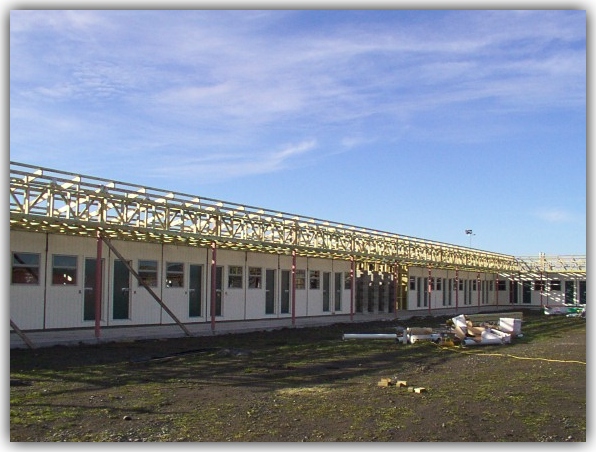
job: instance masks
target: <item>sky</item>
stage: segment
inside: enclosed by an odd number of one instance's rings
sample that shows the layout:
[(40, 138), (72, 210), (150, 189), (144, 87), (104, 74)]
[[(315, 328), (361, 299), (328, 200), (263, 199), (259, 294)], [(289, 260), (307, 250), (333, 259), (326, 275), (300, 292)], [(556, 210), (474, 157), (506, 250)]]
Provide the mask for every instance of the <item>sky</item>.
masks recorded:
[(205, 197), (516, 256), (586, 254), (587, 194), (587, 95), (586, 10), (178, 10), (13, 10), (9, 11), (9, 144), (11, 161)]

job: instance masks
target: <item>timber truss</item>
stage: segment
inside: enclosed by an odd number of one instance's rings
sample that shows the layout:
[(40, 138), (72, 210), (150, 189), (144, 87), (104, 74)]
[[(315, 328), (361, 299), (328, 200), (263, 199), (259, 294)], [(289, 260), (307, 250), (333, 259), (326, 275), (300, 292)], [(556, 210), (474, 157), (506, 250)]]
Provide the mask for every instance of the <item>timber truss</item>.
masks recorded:
[[(393, 271), (396, 265), (506, 273), (526, 270), (534, 265), (532, 260), (522, 260), (509, 255), (489, 252), (291, 214), (120, 182), (10, 162), (10, 229), (89, 237), (96, 237), (100, 234), (109, 239), (204, 247), (215, 245), (219, 248), (255, 252), (353, 260), (363, 269)], [(585, 256), (577, 268), (585, 273)]]

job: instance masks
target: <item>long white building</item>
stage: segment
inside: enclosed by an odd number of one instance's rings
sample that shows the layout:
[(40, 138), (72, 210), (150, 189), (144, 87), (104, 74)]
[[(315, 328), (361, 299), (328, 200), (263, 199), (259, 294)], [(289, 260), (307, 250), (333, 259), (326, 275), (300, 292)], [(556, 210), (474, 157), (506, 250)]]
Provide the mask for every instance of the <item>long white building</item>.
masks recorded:
[(586, 304), (586, 256), (557, 256), (515, 257), (312, 218), (44, 168), (10, 162), (10, 291), (11, 347), (30, 346), (136, 338), (210, 334), (257, 329), (421, 315), (438, 315), (540, 307), (551, 304)]

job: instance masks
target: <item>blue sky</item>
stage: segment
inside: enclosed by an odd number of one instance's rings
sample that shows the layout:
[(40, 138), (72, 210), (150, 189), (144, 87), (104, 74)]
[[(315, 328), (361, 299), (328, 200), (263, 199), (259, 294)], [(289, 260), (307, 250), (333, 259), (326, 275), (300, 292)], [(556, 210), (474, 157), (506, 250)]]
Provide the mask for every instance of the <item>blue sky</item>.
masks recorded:
[(559, 254), (586, 254), (586, 109), (586, 11), (469, 11), (463, 10), (321, 11), (263, 10), (241, 11), (34, 11), (10, 10), (10, 160), (297, 214), (465, 246), (486, 250), (516, 255)]

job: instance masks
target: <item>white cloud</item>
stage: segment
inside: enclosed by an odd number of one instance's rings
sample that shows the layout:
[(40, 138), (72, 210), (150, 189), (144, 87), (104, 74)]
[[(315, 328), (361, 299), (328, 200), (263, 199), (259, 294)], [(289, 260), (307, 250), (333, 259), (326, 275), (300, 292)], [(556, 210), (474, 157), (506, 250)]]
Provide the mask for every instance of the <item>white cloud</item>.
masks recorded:
[(197, 177), (202, 183), (226, 180), (242, 177), (269, 173), (289, 168), (293, 164), (302, 165), (293, 159), (315, 150), (317, 146), (316, 140), (307, 140), (295, 144), (289, 144), (278, 150), (268, 152), (232, 153), (221, 152), (197, 157), (188, 156), (174, 159), (169, 159), (151, 172), (157, 176), (169, 176), (175, 174), (181, 177)]
[(536, 211), (536, 216), (540, 219), (547, 222), (552, 223), (567, 223), (575, 221), (575, 215), (565, 210), (561, 209), (550, 209), (546, 210)]

